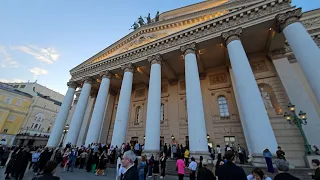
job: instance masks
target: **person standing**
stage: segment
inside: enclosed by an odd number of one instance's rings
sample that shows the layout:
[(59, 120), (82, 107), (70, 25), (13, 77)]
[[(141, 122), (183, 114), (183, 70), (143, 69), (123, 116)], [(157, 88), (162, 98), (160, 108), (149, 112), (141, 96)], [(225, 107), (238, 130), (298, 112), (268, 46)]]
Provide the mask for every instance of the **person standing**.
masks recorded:
[(172, 150), (173, 158), (175, 159), (177, 156), (177, 149), (175, 144), (172, 145)]
[(165, 153), (162, 153), (162, 155), (160, 159), (161, 172), (160, 179), (163, 179), (165, 176), (166, 162), (166, 160), (167, 158)]
[(0, 166), (3, 167), (7, 166), (6, 165), (6, 163), (9, 157), (10, 153), (10, 149), (9, 148), (5, 148), (4, 151), (3, 156), (2, 154), (1, 165)]
[(66, 169), (68, 165), (69, 161), (70, 150), (71, 149), (67, 148), (63, 155), (62, 159), (63, 158), (62, 164), (61, 162), (62, 171), (65, 172)]
[(152, 155), (149, 160), (148, 163), (148, 176), (149, 178), (152, 177), (153, 168), (154, 162), (154, 156)]
[(80, 155), (80, 169), (83, 169), (85, 162), (88, 156), (88, 154), (86, 150), (84, 150)]
[(106, 151), (101, 152), (103, 153), (99, 152), (100, 155), (98, 157), (98, 164), (97, 169), (95, 173), (95, 174), (97, 177), (99, 173), (102, 173), (103, 177), (105, 175), (104, 170), (106, 167), (106, 162), (107, 158)]
[(185, 166), (188, 166), (189, 162), (189, 151), (187, 147), (186, 147), (184, 152)]
[(273, 173), (274, 173), (274, 170), (272, 162), (272, 155), (270, 151), (268, 150), (270, 149), (266, 149), (263, 151), (263, 155), (265, 159), (268, 169), (268, 172)]
[(190, 171), (190, 180), (195, 180), (195, 178), (197, 167), (197, 163), (196, 163), (194, 158), (192, 157), (191, 156), (191, 161), (188, 167)]
[(43, 174), (39, 176), (33, 178), (30, 180), (60, 180), (60, 178), (56, 176), (53, 176), (54, 172), (55, 173), (57, 165), (59, 165), (54, 161), (48, 161), (45, 166), (43, 170)]
[(320, 180), (320, 161), (317, 159), (313, 159), (312, 162), (312, 166), (316, 168), (315, 173), (314, 174), (310, 173), (308, 174), (312, 176), (312, 179), (316, 180)]
[(122, 180), (139, 180), (139, 178), (137, 168), (138, 167), (134, 166), (134, 161), (136, 160), (136, 156), (133, 151), (129, 150), (124, 153), (122, 160), (122, 165), (125, 169), (126, 167), (126, 171), (123, 176)]
[(244, 150), (243, 149), (240, 145), (239, 143), (238, 145), (238, 154), (239, 156), (240, 164), (244, 164), (245, 160)]
[(44, 148), (46, 149), (40, 154), (39, 165), (39, 172), (43, 172), (42, 171), (46, 163), (50, 160), (52, 153), (50, 153), (48, 148)]
[(183, 157), (180, 155), (178, 155), (178, 158), (176, 162), (176, 167), (178, 172), (178, 176), (179, 180), (183, 180), (184, 176), (185, 162), (184, 164)]
[(285, 152), (283, 151), (282, 150), (280, 146), (278, 146), (278, 150), (276, 152), (277, 158), (280, 159), (286, 160), (285, 157)]
[(17, 156), (15, 170), (15, 179), (18, 180), (22, 180), (24, 176), (25, 171), (27, 168), (28, 164), (32, 157), (29, 147), (26, 147), (18, 153)]
[(166, 154), (168, 154), (168, 147), (166, 143), (165, 144), (163, 148), (163, 152)]
[(159, 160), (159, 155), (157, 155), (154, 157), (153, 172), (153, 178), (156, 179), (157, 179), (158, 176), (160, 171), (159, 164), (160, 163)]
[(145, 180), (145, 168), (147, 164), (146, 161), (146, 156), (144, 155), (141, 156), (141, 161), (138, 166), (138, 168), (137, 166), (138, 170), (139, 180)]
[(207, 160), (203, 160), (202, 163), (202, 167), (199, 167), (197, 175), (197, 180), (214, 180), (215, 178), (213, 172), (208, 169), (207, 168), (207, 164), (208, 166)]
[(247, 178), (249, 180), (272, 180), (271, 178), (266, 176), (263, 171), (259, 168), (255, 168), (252, 170), (252, 174), (248, 175)]
[(37, 151), (32, 154), (32, 157), (31, 162), (29, 166), (29, 170), (33, 165), (33, 171), (34, 173), (38, 173), (39, 160), (40, 156), (40, 151), (42, 150), (38, 149)]
[(217, 159), (218, 161), (222, 159), (221, 152), (221, 150), (220, 145), (217, 145), (216, 150), (217, 155)]
[(219, 180), (247, 180), (247, 176), (243, 169), (242, 168), (237, 166), (234, 164), (235, 160), (235, 156), (234, 152), (229, 150), (230, 151), (226, 151), (225, 156), (225, 157), (227, 161), (224, 165), (220, 166), (219, 167), (216, 172), (216, 176), (217, 176)]
[(282, 159), (277, 159), (275, 162), (275, 164), (277, 167), (279, 174), (277, 174), (274, 178), (274, 180), (300, 180), (300, 179), (288, 173), (289, 169), (289, 163), (286, 161)]
[(76, 160), (78, 156), (78, 154), (76, 148), (73, 148), (71, 151), (70, 155), (69, 156), (69, 161), (67, 171), (69, 171), (70, 166), (71, 168), (71, 172), (73, 172), (75, 166)]

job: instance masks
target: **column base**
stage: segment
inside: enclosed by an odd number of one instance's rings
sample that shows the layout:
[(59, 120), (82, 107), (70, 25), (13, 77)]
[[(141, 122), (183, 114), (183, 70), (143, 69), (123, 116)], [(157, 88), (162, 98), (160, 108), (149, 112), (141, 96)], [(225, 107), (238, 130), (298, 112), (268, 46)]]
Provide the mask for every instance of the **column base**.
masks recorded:
[[(266, 161), (263, 155), (264, 154), (260, 154), (256, 153), (258, 154), (253, 154), (248, 156), (249, 158), (248, 162), (252, 164), (255, 167), (267, 167)], [(272, 159), (274, 169), (275, 168), (277, 167), (274, 164), (274, 159)]]
[(198, 161), (200, 160), (200, 156), (202, 156), (205, 160), (206, 158), (209, 164), (213, 163), (211, 156), (210, 158), (210, 153), (206, 151), (190, 151), (189, 154), (190, 159), (192, 157), (197, 161)]
[(155, 150), (144, 150), (143, 153), (144, 154), (146, 155), (148, 159), (153, 155), (155, 157), (159, 157), (160, 153), (160, 149), (159, 151)]

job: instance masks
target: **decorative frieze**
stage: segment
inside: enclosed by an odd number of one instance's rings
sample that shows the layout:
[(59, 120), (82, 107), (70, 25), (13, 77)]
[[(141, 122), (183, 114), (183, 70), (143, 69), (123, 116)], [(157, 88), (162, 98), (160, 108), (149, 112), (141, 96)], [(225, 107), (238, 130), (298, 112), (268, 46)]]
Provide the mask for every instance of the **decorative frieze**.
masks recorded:
[(134, 67), (132, 63), (130, 61), (129, 63), (122, 65), (121, 68), (124, 72), (129, 72), (133, 73), (134, 69)]
[(105, 78), (111, 79), (112, 75), (110, 71), (106, 70), (108, 71), (104, 71), (100, 73), (100, 77), (102, 78), (107, 77)]
[(253, 72), (254, 73), (259, 73), (268, 71), (268, 69), (265, 61), (263, 60), (256, 62), (251, 62), (250, 65)]
[(225, 73), (221, 73), (219, 74), (210, 75), (209, 77), (210, 85), (215, 85), (225, 83), (227, 83), (227, 78)]
[(189, 53), (195, 53), (196, 49), (196, 44), (194, 41), (193, 43), (187, 44), (183, 46), (181, 46), (181, 49), (180, 47), (182, 53), (185, 55)]
[(259, 6), (252, 7), (252, 9), (248, 8), (246, 12), (237, 12), (231, 13), (218, 19), (214, 19), (198, 26), (191, 28), (186, 31), (169, 36), (160, 40), (156, 42), (151, 43), (147, 46), (136, 48), (135, 50), (112, 57), (106, 59), (93, 64), (82, 69), (75, 70), (71, 73), (72, 77), (72, 80), (76, 80), (84, 76), (98, 74), (102, 71), (106, 69), (119, 68), (120, 65), (138, 59), (145, 60), (143, 58), (166, 50), (173, 47), (180, 46), (189, 42), (207, 40), (207, 37), (213, 38), (218, 36), (218, 33), (227, 29), (250, 22), (254, 20), (264, 18), (272, 14), (283, 11), (291, 7), (287, 0), (282, 1), (284, 2), (277, 2), (272, 6), (269, 4), (262, 4), (258, 7)]
[(160, 54), (156, 54), (156, 55), (149, 56), (148, 59), (148, 60), (151, 65), (154, 64), (161, 64), (162, 60), (162, 58)]
[(135, 98), (138, 98), (145, 97), (145, 89), (139, 89), (135, 90)]
[(289, 25), (293, 23), (298, 22), (302, 15), (302, 10), (303, 9), (300, 8), (289, 11), (285, 13), (280, 14), (276, 16), (277, 23), (279, 32), (282, 32), (284, 28), (285, 28)]
[(161, 87), (161, 93), (163, 94), (164, 93), (168, 93), (168, 85), (167, 84), (163, 84)]
[(231, 30), (227, 32), (222, 33), (222, 35), (221, 35), (224, 40), (227, 46), (231, 41), (236, 40), (240, 40), (240, 37), (242, 32), (242, 28), (241, 27), (233, 30)]

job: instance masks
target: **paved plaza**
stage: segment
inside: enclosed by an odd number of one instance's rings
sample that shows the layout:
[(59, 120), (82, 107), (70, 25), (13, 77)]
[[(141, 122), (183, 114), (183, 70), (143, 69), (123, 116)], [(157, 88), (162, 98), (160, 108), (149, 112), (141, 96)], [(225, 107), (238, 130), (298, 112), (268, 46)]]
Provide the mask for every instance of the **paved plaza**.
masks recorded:
[[(116, 178), (116, 173), (114, 168), (108, 168), (106, 171), (106, 176), (96, 176), (92, 173), (87, 173), (85, 170), (81, 169), (75, 169), (75, 171), (73, 172), (60, 172), (60, 168), (58, 169), (56, 173), (56, 176), (60, 177), (61, 180), (115, 180)], [(27, 170), (25, 174), (24, 180), (30, 180), (34, 177), (34, 173), (30, 170), (31, 171)], [(1, 168), (0, 171), (0, 178), (1, 180), (5, 178), (4, 171), (5, 173), (5, 168)], [(171, 176), (167, 176), (166, 179), (169, 180), (175, 180), (179, 178), (177, 177)], [(11, 178), (12, 180), (15, 178)], [(184, 178), (187, 179), (189, 178)]]

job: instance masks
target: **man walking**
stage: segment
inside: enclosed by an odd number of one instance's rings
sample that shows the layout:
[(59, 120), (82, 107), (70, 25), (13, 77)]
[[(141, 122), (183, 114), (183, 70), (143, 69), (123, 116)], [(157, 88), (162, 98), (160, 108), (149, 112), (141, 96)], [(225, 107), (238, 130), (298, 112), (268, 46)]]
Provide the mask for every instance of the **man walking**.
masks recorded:
[(225, 157), (227, 161), (224, 165), (220, 166), (216, 173), (216, 176), (218, 176), (218, 179), (221, 180), (247, 180), (247, 177), (244, 171), (241, 167), (239, 167), (234, 164), (235, 160), (235, 155), (233, 151), (228, 151), (225, 153)]
[(122, 180), (139, 180), (139, 178), (137, 168), (138, 167), (134, 166), (134, 162), (136, 159), (137, 158), (134, 152), (130, 150), (124, 153), (122, 160), (122, 165), (126, 170), (125, 174), (123, 176)]

